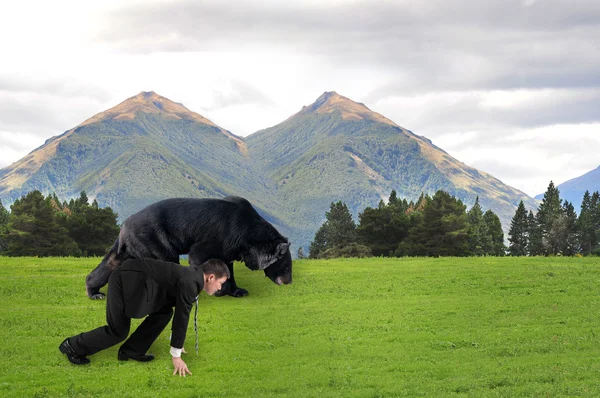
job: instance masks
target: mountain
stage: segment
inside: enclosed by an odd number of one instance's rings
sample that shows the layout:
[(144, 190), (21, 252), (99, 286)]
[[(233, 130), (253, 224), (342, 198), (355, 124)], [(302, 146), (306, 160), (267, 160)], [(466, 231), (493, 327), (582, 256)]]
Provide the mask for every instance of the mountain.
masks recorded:
[[(579, 177), (567, 181), (557, 186), (558, 190), (559, 190), (561, 199), (571, 202), (574, 206), (576, 211), (579, 212), (581, 207), (583, 196), (587, 189), (590, 193), (590, 194), (596, 191), (600, 191), (600, 167), (599, 167)], [(543, 199), (543, 193), (536, 196), (535, 198), (539, 200)]]
[(0, 198), (6, 205), (35, 188), (45, 193), (54, 192), (61, 198), (77, 196), (82, 189), (102, 206), (110, 206), (118, 212), (121, 220), (152, 202), (169, 197), (222, 197), (228, 195), (240, 195), (250, 200), (261, 214), (293, 242), (306, 248), (313, 237), (332, 201), (342, 200), (347, 203), (355, 216), (367, 206), (376, 206), (381, 199), (387, 199), (392, 189), (409, 200), (417, 199), (422, 192), (432, 194), (441, 188), (460, 198), (470, 207), (479, 195), (481, 205), (496, 212), (507, 230), (519, 200), (524, 200), (528, 208), (536, 208), (536, 203), (525, 194), (504, 184), (492, 176), (461, 163), (423, 137), (417, 135), (361, 104), (333, 92), (326, 92), (313, 103), (274, 127), (259, 131), (244, 139), (235, 135), (182, 105), (152, 92), (142, 92), (118, 105), (86, 120), (79, 125), (51, 139), (25, 157), (0, 171)]
[[(271, 187), (254, 169), (248, 155), (244, 140), (185, 107), (153, 92), (142, 92), (110, 109), (100, 113), (58, 136), (52, 138), (25, 157), (0, 171), (0, 196), (6, 204), (35, 188), (43, 192), (56, 192), (60, 198), (75, 196), (84, 189), (90, 198), (95, 198), (102, 206), (110, 206), (120, 214), (121, 220), (145, 206), (160, 199), (177, 196), (198, 197), (220, 197), (232, 194), (254, 198), (259, 208)], [(264, 209), (272, 208), (272, 202), (266, 202)]]
[(441, 188), (462, 199), (469, 207), (478, 195), (482, 206), (496, 212), (507, 230), (520, 200), (524, 200), (528, 208), (537, 208), (535, 201), (522, 192), (508, 186), (492, 176), (468, 166), (457, 160), (425, 138), (415, 134), (365, 106), (333, 92), (325, 92), (311, 105), (303, 107), (299, 112), (277, 125), (246, 137), (250, 156), (269, 178), (277, 184), (277, 201), (288, 210), (282, 216), (285, 222), (299, 228), (299, 234), (304, 242), (313, 238), (315, 229), (324, 221), (324, 214), (332, 201), (344, 200), (355, 215), (366, 206), (376, 206), (381, 199), (386, 200), (393, 188), (401, 198), (416, 199), (423, 192), (431, 195)]

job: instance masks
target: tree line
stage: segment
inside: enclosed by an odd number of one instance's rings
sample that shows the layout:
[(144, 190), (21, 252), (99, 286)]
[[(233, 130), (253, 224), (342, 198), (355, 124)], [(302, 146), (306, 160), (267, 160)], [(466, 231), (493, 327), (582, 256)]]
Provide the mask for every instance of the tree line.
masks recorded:
[(579, 217), (576, 213), (573, 204), (565, 200), (560, 199), (560, 192), (551, 181), (536, 214), (531, 211), (527, 212), (522, 201), (520, 203), (512, 220), (508, 239), (510, 243), (509, 248), (509, 253), (514, 256), (559, 255), (571, 256), (576, 255), (600, 255), (600, 195), (598, 191), (591, 194), (587, 190), (583, 198)]
[(10, 212), (0, 203), (0, 255), (11, 256), (37, 256), (41, 257), (52, 256), (103, 256), (113, 244), (119, 233), (119, 227), (117, 223), (117, 215), (110, 207), (100, 208), (96, 200), (90, 204), (85, 191), (81, 192), (79, 198), (61, 202), (54, 193), (46, 197), (38, 190), (31, 192), (16, 200), (11, 206)]
[[(490, 210), (483, 212), (478, 197), (469, 211), (461, 200), (442, 190), (431, 196), (423, 195), (415, 202), (397, 198), (396, 192), (392, 191), (386, 204), (382, 199), (376, 208), (367, 207), (358, 215), (359, 223), (355, 223), (346, 204), (340, 201), (332, 202), (325, 221), (317, 231), (310, 245), (309, 258), (320, 258), (383, 256), (502, 256), (506, 254), (514, 256), (559, 255), (600, 255), (600, 194), (585, 192), (578, 216), (572, 203), (561, 200), (559, 191), (551, 181), (537, 212), (527, 211), (522, 200), (512, 220), (508, 237), (509, 247), (504, 246), (504, 236), (498, 216)], [(38, 191), (34, 191), (13, 202), (10, 213), (0, 202), (0, 255), (13, 256), (103, 256), (118, 236), (117, 214), (109, 207), (101, 209), (95, 199), (90, 205), (86, 192), (81, 192), (79, 198), (61, 202), (54, 193), (45, 197)], [(300, 247), (298, 257), (306, 257)]]
[[(387, 256), (482, 256), (486, 255), (503, 256), (506, 251), (501, 223), (497, 215), (490, 210), (483, 212), (478, 197), (469, 212), (461, 200), (440, 189), (431, 197), (423, 194), (416, 202), (397, 198), (396, 192), (392, 191), (387, 203), (382, 200), (376, 208), (368, 207), (358, 215), (359, 223), (355, 224), (346, 204), (340, 201), (331, 203), (330, 209), (326, 214), (326, 220), (316, 233), (310, 245), (309, 258), (316, 258)], [(303, 252), (300, 248), (298, 256), (305, 257)]]

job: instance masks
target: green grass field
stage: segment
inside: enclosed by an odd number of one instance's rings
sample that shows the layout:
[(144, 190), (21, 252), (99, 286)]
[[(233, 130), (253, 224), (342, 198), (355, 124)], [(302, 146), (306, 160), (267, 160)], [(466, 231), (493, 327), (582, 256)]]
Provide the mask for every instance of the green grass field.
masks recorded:
[(481, 258), (330, 260), (295, 261), (293, 285), (276, 287), (260, 272), (251, 272), (241, 265), (236, 265), (237, 284), (250, 290), (250, 296), (242, 299), (201, 296), (199, 311), (200, 355), (194, 353), (193, 318), (189, 326), (185, 359), (194, 376), (173, 377), (167, 329), (149, 350), (157, 356), (151, 363), (117, 362), (118, 345), (90, 357), (92, 365), (76, 367), (56, 348), (65, 337), (105, 324), (105, 302), (88, 300), (84, 290), (84, 276), (98, 263), (98, 259), (49, 258), (0, 258), (0, 396), (43, 397), (47, 396), (184, 397), (266, 397), (273, 396), (318, 397), (350, 396), (365, 397), (410, 396), (600, 396), (600, 260), (596, 258)]

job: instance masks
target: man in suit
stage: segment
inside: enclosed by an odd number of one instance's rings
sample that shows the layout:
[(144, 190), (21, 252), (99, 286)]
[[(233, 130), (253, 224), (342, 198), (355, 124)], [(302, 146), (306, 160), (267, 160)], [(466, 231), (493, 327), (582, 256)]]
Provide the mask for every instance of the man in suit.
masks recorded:
[(181, 356), (192, 306), (201, 290), (212, 296), (230, 276), (226, 263), (216, 259), (209, 260), (198, 267), (181, 265), (153, 259), (129, 259), (114, 270), (109, 279), (106, 311), (107, 325), (66, 339), (60, 344), (59, 349), (73, 364), (82, 365), (90, 362), (87, 356), (117, 344), (126, 339), (129, 333), (132, 318), (146, 318), (119, 349), (118, 356), (119, 361), (131, 359), (144, 362), (154, 359), (147, 351), (169, 322), (175, 308), (172, 326), (171, 351), (174, 373), (183, 376), (191, 373)]

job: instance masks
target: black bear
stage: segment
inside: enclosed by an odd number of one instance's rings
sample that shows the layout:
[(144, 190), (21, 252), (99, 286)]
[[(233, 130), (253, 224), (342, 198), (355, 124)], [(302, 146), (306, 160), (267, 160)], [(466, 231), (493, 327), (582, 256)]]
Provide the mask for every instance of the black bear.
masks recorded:
[(266, 276), (278, 285), (292, 283), (292, 261), (289, 248), (290, 244), (271, 224), (261, 217), (246, 199), (239, 197), (227, 197), (223, 199), (207, 199), (175, 198), (157, 202), (128, 217), (122, 225), (118, 239), (100, 263), (86, 278), (86, 287), (88, 296), (93, 299), (100, 299), (105, 295), (98, 290), (107, 283), (111, 272), (125, 260), (129, 258), (150, 258), (179, 263), (179, 254), (188, 254), (190, 265), (199, 265), (211, 258), (217, 258), (227, 263), (231, 276), (217, 295), (230, 295), (236, 297), (246, 296), (248, 291), (236, 285), (233, 272), (233, 260), (242, 260), (250, 270), (264, 270)]

